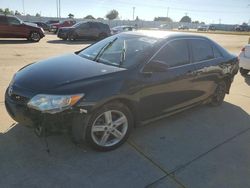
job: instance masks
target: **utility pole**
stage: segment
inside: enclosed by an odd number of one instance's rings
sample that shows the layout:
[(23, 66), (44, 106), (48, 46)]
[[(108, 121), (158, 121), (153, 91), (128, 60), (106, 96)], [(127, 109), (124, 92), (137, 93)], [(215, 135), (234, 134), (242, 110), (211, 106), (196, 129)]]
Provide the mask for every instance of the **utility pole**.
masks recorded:
[(25, 11), (24, 0), (22, 0), (22, 3), (23, 13), (25, 16)]
[(61, 1), (59, 0), (59, 18), (61, 18)]
[(169, 6), (167, 9), (167, 17), (169, 17)]
[(56, 4), (57, 14), (57, 19), (59, 17), (58, 12), (59, 8), (58, 10), (58, 0), (56, 0)]
[(135, 7), (133, 7), (133, 21), (134, 19), (135, 11)]

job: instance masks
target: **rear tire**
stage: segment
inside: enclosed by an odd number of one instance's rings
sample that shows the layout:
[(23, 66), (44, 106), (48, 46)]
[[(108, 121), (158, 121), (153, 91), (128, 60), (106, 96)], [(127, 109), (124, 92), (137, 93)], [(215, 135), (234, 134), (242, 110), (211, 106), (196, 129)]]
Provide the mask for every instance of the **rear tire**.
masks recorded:
[(76, 39), (76, 37), (74, 33), (70, 33), (69, 35), (68, 33), (68, 40), (71, 41), (75, 41)]
[(222, 82), (219, 82), (216, 89), (214, 94), (213, 95), (211, 99), (211, 103), (210, 101), (211, 106), (220, 106), (223, 102), (226, 94), (227, 86), (225, 81), (220, 81)]
[(37, 32), (31, 32), (29, 38), (30, 41), (35, 42), (39, 42), (41, 38), (40, 34)]
[(242, 76), (246, 76), (250, 71), (242, 68), (240, 68), (240, 72)]

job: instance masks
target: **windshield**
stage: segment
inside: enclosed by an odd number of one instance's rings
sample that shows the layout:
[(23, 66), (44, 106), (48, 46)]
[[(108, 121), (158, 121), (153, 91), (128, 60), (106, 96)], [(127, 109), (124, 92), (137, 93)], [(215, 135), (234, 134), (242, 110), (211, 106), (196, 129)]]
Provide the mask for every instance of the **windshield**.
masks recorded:
[(121, 35), (119, 36), (113, 36), (105, 39), (85, 49), (79, 53), (80, 56), (97, 62), (110, 65), (127, 68), (135, 64), (136, 64), (137, 60), (144, 55), (144, 53), (154, 46), (159, 40), (160, 39), (145, 36), (131, 35)]

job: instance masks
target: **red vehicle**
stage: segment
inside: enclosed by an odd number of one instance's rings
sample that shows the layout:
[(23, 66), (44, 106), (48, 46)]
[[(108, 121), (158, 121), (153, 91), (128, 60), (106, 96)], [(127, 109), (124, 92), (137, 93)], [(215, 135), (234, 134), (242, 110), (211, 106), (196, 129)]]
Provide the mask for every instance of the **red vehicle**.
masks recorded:
[(0, 38), (26, 38), (31, 41), (36, 42), (37, 42), (42, 38), (45, 36), (44, 33), (43, 29), (37, 26), (36, 24), (32, 23), (26, 23), (14, 16), (8, 15), (0, 15)]
[(74, 20), (67, 20), (63, 21), (58, 22), (60, 23), (55, 23), (50, 25), (50, 30), (48, 31), (56, 33), (57, 32), (59, 28), (64, 27), (70, 27), (74, 25), (75, 23), (76, 25), (76, 21)]

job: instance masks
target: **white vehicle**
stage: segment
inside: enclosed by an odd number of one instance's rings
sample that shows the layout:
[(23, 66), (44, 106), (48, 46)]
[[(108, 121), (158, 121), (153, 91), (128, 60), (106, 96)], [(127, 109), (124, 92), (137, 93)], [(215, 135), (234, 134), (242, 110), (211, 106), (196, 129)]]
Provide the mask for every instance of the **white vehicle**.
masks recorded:
[(243, 75), (247, 75), (250, 71), (250, 44), (246, 45), (244, 48), (243, 47), (239, 56), (239, 61), (240, 73)]
[(135, 29), (135, 27), (133, 26), (124, 25), (122, 26), (113, 27), (111, 30), (112, 35), (117, 34), (123, 32), (130, 31), (134, 31)]

